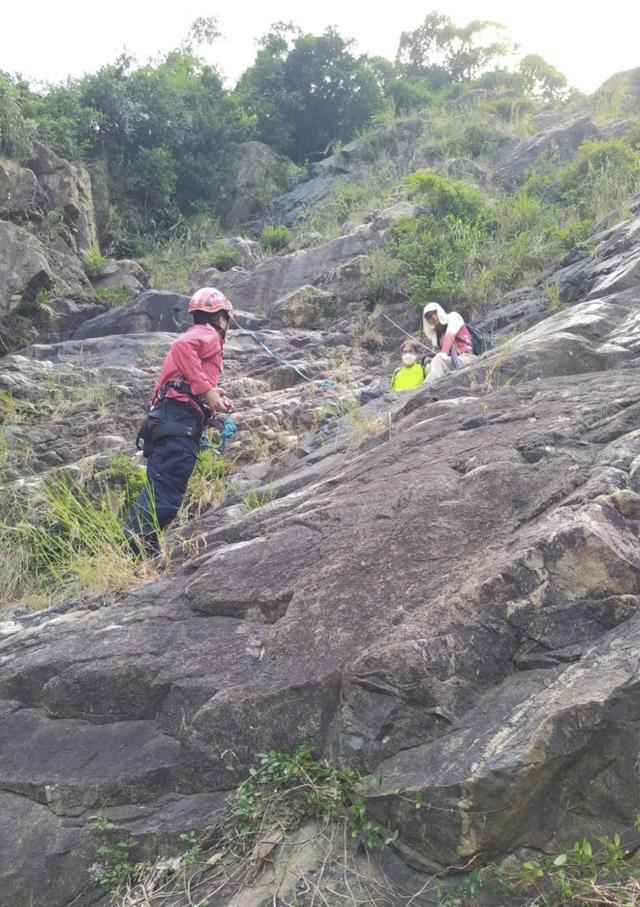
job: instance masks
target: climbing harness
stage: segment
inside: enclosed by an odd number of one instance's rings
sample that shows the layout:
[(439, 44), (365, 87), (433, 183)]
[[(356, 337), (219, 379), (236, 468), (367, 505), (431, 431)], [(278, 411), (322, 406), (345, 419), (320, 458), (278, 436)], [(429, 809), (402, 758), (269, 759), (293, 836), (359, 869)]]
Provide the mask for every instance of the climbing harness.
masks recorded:
[(181, 375), (177, 380), (165, 382), (157, 391), (152, 401), (152, 409), (165, 400), (169, 389), (175, 390), (182, 395), (186, 396), (193, 400), (201, 411), (203, 415), (205, 425), (213, 418), (213, 410), (204, 401), (201, 395), (196, 395), (192, 393), (190, 385), (186, 382), (185, 377)]

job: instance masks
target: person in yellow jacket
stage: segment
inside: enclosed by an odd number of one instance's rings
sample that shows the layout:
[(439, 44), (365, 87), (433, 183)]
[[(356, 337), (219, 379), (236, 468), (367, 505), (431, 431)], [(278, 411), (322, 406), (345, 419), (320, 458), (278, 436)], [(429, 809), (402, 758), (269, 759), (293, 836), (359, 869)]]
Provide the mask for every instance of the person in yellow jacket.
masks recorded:
[(428, 372), (419, 360), (419, 349), (417, 345), (410, 341), (406, 341), (402, 348), (402, 359), (403, 365), (396, 369), (393, 374), (391, 379), (390, 388), (392, 392), (411, 389), (421, 385), (424, 381)]

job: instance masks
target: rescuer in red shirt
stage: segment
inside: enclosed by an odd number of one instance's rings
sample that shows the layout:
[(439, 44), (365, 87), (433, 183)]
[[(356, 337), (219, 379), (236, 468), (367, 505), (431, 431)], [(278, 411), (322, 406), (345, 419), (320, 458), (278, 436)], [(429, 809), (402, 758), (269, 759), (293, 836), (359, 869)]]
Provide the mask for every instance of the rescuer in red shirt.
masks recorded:
[(166, 357), (152, 395), (152, 407), (139, 433), (138, 442), (144, 441), (143, 451), (147, 461), (147, 485), (134, 504), (125, 531), (130, 546), (135, 553), (155, 554), (159, 549), (158, 532), (172, 521), (181, 506), (190, 476), (195, 466), (203, 430), (216, 412), (231, 412), (233, 407), (221, 388), (216, 387), (223, 368), (223, 347), (232, 310), (230, 301), (216, 288), (206, 287), (198, 290), (189, 301), (188, 311), (193, 317), (194, 324), (173, 343)]

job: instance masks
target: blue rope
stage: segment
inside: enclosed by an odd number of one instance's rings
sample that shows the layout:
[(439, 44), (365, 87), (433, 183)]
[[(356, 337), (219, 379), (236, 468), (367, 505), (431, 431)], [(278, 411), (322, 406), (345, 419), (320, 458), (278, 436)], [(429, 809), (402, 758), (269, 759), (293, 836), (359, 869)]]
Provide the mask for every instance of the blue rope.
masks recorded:
[(200, 441), (200, 448), (203, 450), (211, 450), (220, 455), (224, 454), (226, 441), (233, 437), (238, 430), (235, 422), (230, 414), (226, 414), (222, 428), (219, 433), (220, 437), (220, 445), (213, 445), (206, 435), (202, 434)]
[[(220, 445), (213, 445), (207, 436), (203, 434), (200, 440), (200, 450), (211, 450), (220, 455), (224, 454), (226, 441), (233, 437), (237, 431), (237, 426), (229, 413), (225, 417), (223, 427), (220, 433)], [(298, 367), (274, 353), (253, 331), (241, 327), (236, 320), (232, 318), (233, 323), (240, 332), (249, 336), (265, 351), (270, 358), (292, 369), (305, 381), (312, 382), (314, 379), (307, 375)], [(324, 379), (323, 385), (326, 389), (333, 387), (333, 381), (329, 379)]]
[(258, 337), (256, 333), (240, 326), (236, 320), (232, 318), (233, 323), (240, 332), (249, 336), (265, 351), (270, 358), (294, 370), (303, 380), (311, 382), (313, 379), (292, 363), (282, 358), (275, 353)]

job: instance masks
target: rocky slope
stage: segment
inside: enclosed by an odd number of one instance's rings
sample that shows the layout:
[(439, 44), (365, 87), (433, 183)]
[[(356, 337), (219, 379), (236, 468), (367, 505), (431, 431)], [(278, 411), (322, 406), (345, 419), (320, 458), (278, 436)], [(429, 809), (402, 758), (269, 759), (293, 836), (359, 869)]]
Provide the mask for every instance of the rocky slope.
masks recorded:
[[(581, 252), (558, 264), (553, 274), (565, 307), (550, 316), (539, 288), (524, 288), (486, 319), (498, 335), (521, 331), (475, 365), (430, 388), (378, 398), (357, 411), (351, 401), (389, 368), (362, 343), (366, 331), (354, 314), (364, 254), (380, 245), (398, 210), (382, 212), (350, 236), (262, 261), (220, 279), (246, 314), (238, 319), (313, 379), (305, 382), (289, 367), (276, 364), (245, 333), (230, 333), (225, 382), (238, 405), (240, 432), (234, 448), (243, 469), (226, 504), (208, 510), (187, 526), (168, 572), (128, 593), (61, 602), (46, 613), (15, 615), (0, 626), (2, 906), (59, 907), (109, 903), (87, 870), (97, 859), (92, 817), (99, 813), (110, 822), (113, 842), (131, 836), (136, 860), (176, 846), (180, 835), (205, 828), (225, 809), (225, 796), (247, 775), (258, 752), (310, 743), (316, 752), (382, 781), (365, 788), (369, 813), (400, 836), (380, 859), (390, 883), (378, 903), (405, 904), (431, 877), (504, 857), (520, 847), (553, 851), (583, 835), (632, 829), (638, 808), (638, 643), (640, 635), (640, 329), (637, 316), (640, 249), (637, 206), (630, 216), (610, 227)], [(8, 452), (2, 466), (6, 491), (62, 468), (80, 476), (127, 449), (160, 361), (181, 322), (185, 297), (151, 291), (78, 327), (75, 339), (33, 346), (0, 361), (0, 387), (17, 403), (10, 424), (3, 427)], [(209, 897), (209, 906), (285, 903), (285, 894), (267, 870), (267, 881), (248, 888), (239, 899), (224, 889)], [(316, 873), (326, 855), (301, 843), (306, 874)], [(418, 317), (397, 302), (389, 311), (414, 330)], [(247, 487), (267, 502), (252, 510), (240, 502)], [(266, 438), (268, 449), (248, 457), (248, 438)], [(434, 904), (434, 884), (412, 901)], [(345, 900), (324, 890), (325, 904)]]

